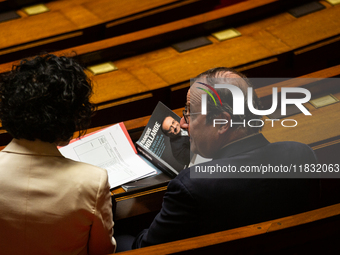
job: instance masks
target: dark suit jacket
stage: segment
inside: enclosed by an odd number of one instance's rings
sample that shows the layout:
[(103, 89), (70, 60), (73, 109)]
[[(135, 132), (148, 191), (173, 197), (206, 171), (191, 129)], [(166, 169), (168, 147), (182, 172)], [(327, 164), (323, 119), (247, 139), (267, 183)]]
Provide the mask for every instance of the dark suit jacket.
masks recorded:
[(170, 138), (170, 141), (172, 153), (176, 160), (182, 164), (188, 166), (190, 162), (190, 140), (189, 136), (177, 136), (179, 137)]
[[(318, 180), (312, 179), (230, 179), (226, 178), (218, 179), (190, 179), (190, 169), (185, 169), (174, 179), (169, 184), (160, 213), (156, 216), (149, 229), (142, 231), (136, 238), (132, 248), (138, 248), (219, 231), (257, 223), (302, 212), (312, 209), (311, 200), (316, 199), (319, 191)], [(293, 142), (287, 142), (269, 143), (261, 133), (228, 145), (212, 160), (213, 164), (226, 165), (230, 164), (235, 166), (268, 164), (277, 165), (316, 163), (315, 155), (311, 148), (304, 144)], [(201, 165), (212, 165), (211, 161)]]

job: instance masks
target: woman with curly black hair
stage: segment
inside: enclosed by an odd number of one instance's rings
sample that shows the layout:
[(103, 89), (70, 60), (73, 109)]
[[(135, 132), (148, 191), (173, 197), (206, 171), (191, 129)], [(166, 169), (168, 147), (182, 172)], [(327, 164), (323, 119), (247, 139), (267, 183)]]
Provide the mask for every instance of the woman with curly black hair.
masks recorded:
[(88, 126), (95, 107), (89, 101), (92, 90), (91, 83), (81, 66), (71, 58), (61, 57), (48, 54), (29, 60), (24, 60), (8, 74), (2, 76), (0, 82), (0, 117), (2, 125), (14, 138), (11, 142), (0, 154), (0, 245), (2, 254), (105, 254), (114, 252), (116, 244), (113, 235), (112, 207), (107, 174), (106, 170), (87, 164), (73, 161), (63, 157), (57, 149), (58, 144), (67, 143), (76, 131), (79, 131), (79, 137)]

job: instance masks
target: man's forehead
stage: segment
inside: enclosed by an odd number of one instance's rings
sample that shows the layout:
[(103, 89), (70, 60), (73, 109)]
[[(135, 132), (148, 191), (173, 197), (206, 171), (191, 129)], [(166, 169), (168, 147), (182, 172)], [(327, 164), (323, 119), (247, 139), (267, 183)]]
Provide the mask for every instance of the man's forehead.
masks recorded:
[(163, 126), (167, 126), (166, 125), (170, 127), (173, 123), (178, 123), (178, 121), (172, 117), (171, 116), (167, 116), (164, 120), (163, 122)]
[(163, 126), (170, 126), (172, 122), (173, 118), (170, 116), (168, 116), (168, 118), (167, 116), (163, 122)]
[(167, 116), (166, 119), (167, 121), (171, 120), (172, 122), (173, 118), (171, 116)]

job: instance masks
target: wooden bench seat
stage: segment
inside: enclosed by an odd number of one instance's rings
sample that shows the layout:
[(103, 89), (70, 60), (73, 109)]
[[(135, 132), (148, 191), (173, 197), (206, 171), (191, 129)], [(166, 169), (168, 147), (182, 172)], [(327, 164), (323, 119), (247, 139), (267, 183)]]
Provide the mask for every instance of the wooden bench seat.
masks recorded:
[(233, 229), (181, 240), (152, 246), (120, 253), (126, 255), (132, 255), (136, 254), (140, 255), (185, 254), (256, 254), (334, 254), (338, 252), (338, 240), (340, 236), (340, 204), (336, 204), (331, 206), (321, 208), (303, 213), (282, 218)]

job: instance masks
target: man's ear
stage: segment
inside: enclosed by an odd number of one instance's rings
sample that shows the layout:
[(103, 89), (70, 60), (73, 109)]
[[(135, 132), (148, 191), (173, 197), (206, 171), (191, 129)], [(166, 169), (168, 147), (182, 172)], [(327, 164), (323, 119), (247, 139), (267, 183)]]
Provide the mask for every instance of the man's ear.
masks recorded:
[(227, 120), (227, 123), (222, 125), (219, 125), (218, 134), (223, 135), (221, 134), (225, 134), (225, 132), (227, 132), (230, 127), (231, 117), (229, 113), (225, 112), (224, 112), (220, 114), (218, 118), (225, 120)]

